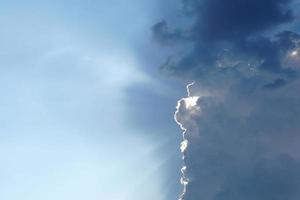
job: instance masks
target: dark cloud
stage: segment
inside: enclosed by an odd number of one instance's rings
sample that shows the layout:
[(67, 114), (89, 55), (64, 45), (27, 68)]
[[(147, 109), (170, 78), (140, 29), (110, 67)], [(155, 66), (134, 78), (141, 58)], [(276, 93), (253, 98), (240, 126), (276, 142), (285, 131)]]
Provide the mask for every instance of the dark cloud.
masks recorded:
[[(252, 199), (264, 200), (269, 199), (282, 200), (280, 199), (295, 200), (300, 198), (300, 155), (298, 145), (300, 141), (300, 122), (300, 110), (299, 106), (300, 96), (296, 92), (300, 85), (300, 81), (296, 80), (288, 86), (268, 91), (262, 89), (245, 93), (241, 91), (246, 88), (243, 84), (232, 85), (224, 92), (200, 97), (198, 104), (201, 109), (196, 113), (191, 109), (187, 109), (184, 103), (180, 106), (177, 118), (187, 130), (185, 138), (189, 140), (189, 145), (184, 154), (184, 159), (187, 169), (185, 176), (190, 180), (184, 196), (186, 200), (201, 199), (213, 200)], [(201, 85), (194, 85), (191, 91), (191, 96), (201, 96), (203, 91)]]
[(300, 162), (283, 155), (275, 160), (261, 160), (256, 163), (251, 169), (245, 172), (241, 173), (238, 172), (230, 174), (225, 180), (225, 182), (230, 182), (230, 184), (221, 185), (217, 195), (216, 196), (216, 200), (232, 199), (236, 199), (253, 200), (251, 199), (262, 200), (270, 199), (274, 200), (291, 199), (296, 199), (299, 197), (300, 181)]
[[(224, 40), (235, 40), (244, 38), (252, 35), (255, 33), (259, 33), (275, 26), (292, 21), (294, 18), (292, 12), (287, 6), (290, 2), (289, 0), (265, 0), (261, 1), (255, 0), (251, 1), (247, 0), (206, 0), (202, 1), (193, 1), (194, 7), (193, 14), (196, 18), (194, 29), (193, 27), (194, 37), (207, 39), (211, 41)], [(190, 7), (189, 5), (191, 1), (184, 1), (186, 7)]]
[(265, 87), (269, 89), (275, 89), (285, 85), (286, 83), (287, 82), (283, 79), (279, 78), (280, 79), (276, 79), (273, 83), (266, 84)]
[(184, 27), (180, 30), (172, 31), (168, 28), (166, 21), (160, 22), (153, 26), (153, 35), (161, 44), (178, 44), (178, 42), (191, 44), (184, 52), (180, 51), (179, 55), (173, 55), (164, 67), (169, 72), (176, 76), (183, 77), (187, 79), (195, 79), (201, 77), (207, 78), (222, 73), (238, 73), (247, 76), (252, 74), (253, 70), (270, 73), (268, 77), (269, 84), (277, 80), (283, 80), (287, 83), (299, 74), (295, 67), (291, 68), (282, 65), (282, 60), (287, 56), (289, 52), (299, 47), (300, 35), (291, 31), (280, 31), (279, 33), (273, 32), (285, 23), (292, 22), (294, 18), (292, 11), (288, 6), (291, 1), (281, 0), (247, 1), (245, 0), (205, 0), (201, 1), (191, 0), (185, 0), (183, 2), (187, 19), (189, 18), (193, 21), (192, 26)]
[(300, 97), (299, 93), (300, 83), (298, 76), (300, 68), (300, 36), (295, 30), (285, 30), (295, 19), (288, 0), (183, 0), (183, 14), (188, 23), (175, 31), (169, 28), (166, 21), (160, 22), (153, 27), (153, 34), (159, 43), (172, 45), (177, 43), (179, 51), (173, 46), (174, 54), (169, 57), (163, 67), (168, 73), (185, 81), (193, 81), (197, 83), (190, 88), (190, 96), (198, 96), (197, 109), (193, 107), (187, 108), (185, 100), (181, 100), (177, 111), (176, 118), (187, 130), (183, 137), (188, 141), (188, 146), (184, 152), (184, 161), (187, 169), (183, 171), (185, 179), (188, 183), (182, 199), (189, 200), (203, 199), (210, 200), (254, 199), (261, 200), (296, 200), (300, 198), (300, 134), (300, 111), (299, 107)]

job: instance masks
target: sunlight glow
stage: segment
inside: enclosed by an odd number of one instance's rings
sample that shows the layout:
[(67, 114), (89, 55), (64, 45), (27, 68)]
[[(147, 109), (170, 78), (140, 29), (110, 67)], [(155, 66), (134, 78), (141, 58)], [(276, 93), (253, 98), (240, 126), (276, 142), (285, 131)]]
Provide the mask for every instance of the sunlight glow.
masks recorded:
[(197, 102), (199, 98), (198, 96), (190, 96), (192, 97), (184, 98), (185, 104), (187, 109), (189, 109), (196, 106), (197, 104)]
[[(193, 83), (195, 82), (191, 83), (186, 86), (187, 92), (187, 97), (181, 99), (177, 102), (176, 109), (174, 116), (174, 119), (176, 122), (180, 127), (182, 131), (183, 141), (181, 142), (180, 149), (183, 155), (183, 160), (185, 160), (185, 153), (188, 148), (189, 142), (186, 136), (187, 129), (184, 127), (182, 121), (183, 119), (183, 122), (189, 120), (189, 116), (192, 116), (198, 114), (200, 110), (200, 108), (197, 104), (198, 100), (199, 100), (200, 96), (192, 96), (191, 93), (191, 87), (195, 84)], [(183, 166), (181, 170), (182, 175), (180, 181), (183, 186), (183, 190), (181, 196), (180, 194), (179, 200), (183, 200), (186, 193), (186, 189), (189, 182), (186, 171), (187, 171), (187, 167)], [(180, 109), (182, 105), (183, 101), (185, 103), (185, 107), (188, 112), (188, 116), (180, 114)]]
[(292, 57), (294, 57), (298, 55), (299, 54), (298, 50), (295, 50), (291, 52), (290, 55)]
[(181, 144), (180, 148), (182, 153), (185, 152), (186, 148), (187, 150), (188, 144), (188, 139), (187, 141), (186, 139), (182, 141)]

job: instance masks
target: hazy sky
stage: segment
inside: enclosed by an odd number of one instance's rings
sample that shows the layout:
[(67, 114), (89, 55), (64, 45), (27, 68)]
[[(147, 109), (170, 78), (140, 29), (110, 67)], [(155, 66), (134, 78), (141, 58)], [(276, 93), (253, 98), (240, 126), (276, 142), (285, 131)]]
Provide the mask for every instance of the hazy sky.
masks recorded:
[(1, 24), (0, 39), (0, 122), (0, 200), (33, 200), (48, 199), (64, 200), (68, 199), (79, 200), (107, 199), (112, 200), (163, 200), (169, 198), (176, 198), (180, 192), (179, 177), (179, 169), (181, 164), (178, 146), (180, 136), (172, 117), (176, 100), (184, 93), (183, 86), (177, 91), (175, 85), (160, 74), (158, 67), (164, 59), (164, 52), (154, 45), (151, 36), (151, 26), (169, 13), (163, 11), (165, 6), (158, 1), (134, 0), (124, 1), (120, 0), (54, 1), (0, 1), (0, 20)]

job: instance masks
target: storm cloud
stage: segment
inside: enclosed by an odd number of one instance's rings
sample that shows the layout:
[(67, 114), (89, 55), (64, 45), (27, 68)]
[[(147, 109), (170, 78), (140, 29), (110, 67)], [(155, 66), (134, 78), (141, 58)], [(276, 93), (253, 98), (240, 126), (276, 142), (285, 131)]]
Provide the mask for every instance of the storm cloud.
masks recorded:
[(286, 26), (296, 20), (289, 6), (290, 1), (278, 0), (251, 1), (239, 0), (183, 0), (183, 15), (190, 20), (189, 25), (171, 30), (166, 21), (162, 21), (153, 26), (153, 34), (159, 43), (164, 44), (177, 44), (186, 45), (185, 51), (181, 51), (175, 55), (170, 56), (163, 68), (173, 75), (189, 80), (193, 80), (201, 78), (203, 83), (204, 81), (220, 74), (228, 73), (239, 76), (251, 76), (254, 72), (265, 73), (266, 88), (271, 88), (283, 86), (287, 82), (293, 81), (298, 74), (299, 62), (294, 62), (292, 66), (285, 63), (287, 57), (291, 57), (291, 52), (299, 50), (300, 35), (290, 30), (281, 29), (282, 24)]
[(199, 97), (196, 105), (198, 109), (188, 108), (184, 99), (179, 102), (175, 118), (186, 130), (183, 138), (189, 142), (183, 153), (185, 166), (182, 176), (188, 181), (182, 199), (189, 200), (205, 199), (210, 200), (254, 199), (261, 200), (296, 200), (300, 198), (300, 123), (300, 83), (298, 75), (300, 68), (300, 34), (288, 28), (297, 20), (291, 6), (292, 1), (286, 0), (182, 0), (183, 6), (181, 16), (185, 17), (186, 25), (179, 24), (172, 29), (165, 20), (158, 23), (152, 27), (154, 38), (164, 46), (169, 45), (174, 49), (161, 68), (169, 74), (186, 82), (195, 81), (194, 85), (189, 88), (189, 97)]

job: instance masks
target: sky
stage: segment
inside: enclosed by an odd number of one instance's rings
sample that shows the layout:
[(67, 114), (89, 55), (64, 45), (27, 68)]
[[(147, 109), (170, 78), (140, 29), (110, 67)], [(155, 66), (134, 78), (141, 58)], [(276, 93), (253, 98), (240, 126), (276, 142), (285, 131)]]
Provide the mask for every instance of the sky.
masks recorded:
[(300, 196), (300, 125), (300, 92), (300, 47), (299, 0), (293, 0), (130, 0), (67, 0), (63, 1), (53, 0), (36, 1), (5, 0), (0, 2), (0, 95), (0, 200), (53, 200), (87, 200), (105, 199), (114, 200), (196, 200), (200, 199), (211, 200), (299, 200)]
[(170, 14), (163, 9), (167, 6), (157, 1), (131, 0), (127, 1), (117, 0), (58, 1), (54, 0), (37, 1), (33, 0), (23, 1), (0, 1), (0, 21), (2, 27), (0, 33), (0, 97), (0, 200), (15, 200), (19, 199), (30, 200), (51, 199), (64, 200), (68, 199), (81, 200), (109, 199), (114, 200), (153, 200), (176, 199), (181, 189), (179, 182), (180, 176), (179, 171), (182, 163), (179, 149), (180, 135), (173, 119), (174, 107), (177, 99), (185, 93), (184, 86), (162, 75), (158, 67), (163, 61), (167, 51), (154, 44), (150, 27), (161, 18)]

